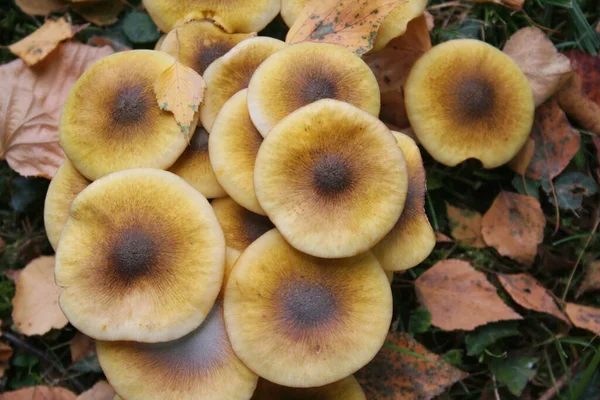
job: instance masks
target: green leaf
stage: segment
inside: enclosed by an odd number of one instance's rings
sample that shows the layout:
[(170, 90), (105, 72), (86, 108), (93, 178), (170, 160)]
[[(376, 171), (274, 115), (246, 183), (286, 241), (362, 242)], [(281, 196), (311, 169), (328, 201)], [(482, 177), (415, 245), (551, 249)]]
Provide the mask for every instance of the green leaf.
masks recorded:
[(512, 184), (519, 194), (526, 195), (533, 197), (539, 201), (539, 192), (541, 184), (540, 182), (527, 177), (523, 178), (523, 177), (519, 175), (515, 175), (512, 181)]
[(427, 332), (431, 325), (431, 314), (427, 309), (423, 307), (419, 307), (411, 313), (409, 320), (408, 327), (408, 332), (413, 333), (422, 333)]
[(91, 355), (82, 359), (76, 363), (71, 366), (71, 368), (79, 372), (84, 373), (88, 373), (92, 372), (94, 373), (98, 373), (102, 372), (99, 362), (96, 355)]
[[(598, 193), (598, 187), (594, 179), (584, 174), (577, 172), (570, 172), (564, 174), (557, 178), (554, 184), (559, 208), (569, 210), (578, 210), (582, 205), (583, 198)], [(550, 196), (550, 203), (555, 204), (554, 198)]]
[(510, 392), (518, 397), (525, 388), (529, 380), (536, 374), (535, 365), (539, 359), (535, 357), (528, 357), (516, 358), (510, 357), (505, 359), (497, 358), (492, 359), (490, 367), (492, 372), (496, 377), (499, 383), (507, 385)]
[(487, 347), (495, 343), (500, 339), (513, 336), (518, 336), (520, 333), (518, 329), (518, 323), (515, 321), (508, 321), (491, 324), (488, 324), (480, 328), (475, 332), (467, 335), (465, 341), (468, 355), (473, 356), (481, 354)]
[(12, 364), (17, 367), (28, 368), (30, 368), (34, 366), (39, 363), (39, 357), (28, 354), (18, 354), (14, 356), (12, 360)]
[(123, 26), (123, 30), (128, 39), (135, 43), (148, 43), (156, 41), (161, 37), (161, 33), (148, 14), (141, 12), (134, 11), (127, 15), (124, 20)]
[(463, 361), (463, 350), (457, 349), (453, 349), (446, 352), (443, 356), (443, 358), (450, 364), (456, 367), (460, 367), (462, 365)]

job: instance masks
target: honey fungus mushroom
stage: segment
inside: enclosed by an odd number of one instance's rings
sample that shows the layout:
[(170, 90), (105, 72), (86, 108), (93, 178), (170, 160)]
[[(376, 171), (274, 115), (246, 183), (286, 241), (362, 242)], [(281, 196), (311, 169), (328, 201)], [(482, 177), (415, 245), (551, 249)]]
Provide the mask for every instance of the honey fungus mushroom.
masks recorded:
[(291, 247), (276, 228), (260, 237), (245, 250), (235, 264), (226, 286), (224, 304), (225, 325), (235, 353), (253, 371), (263, 378), (280, 385), (292, 387), (313, 387), (326, 385), (347, 377), (369, 362), (383, 345), (392, 318), (392, 294), (386, 275), (374, 256), (369, 252), (354, 257), (342, 259), (326, 259), (309, 256)]
[(210, 133), (214, 122), (223, 105), (236, 93), (247, 87), (251, 77), (260, 64), (272, 54), (284, 47), (285, 43), (279, 40), (267, 37), (255, 37), (241, 42), (223, 56), (213, 62), (205, 71), (204, 78), (207, 86), (203, 103), (200, 108), (200, 118), (204, 127)]
[(348, 257), (369, 250), (391, 230), (402, 212), (408, 187), (408, 177), (404, 157), (389, 129), (375, 117), (353, 106), (340, 101), (325, 99), (302, 107), (285, 118), (267, 135), (258, 153), (255, 168), (255, 191), (260, 204), (273, 223), (292, 246), (310, 255), (327, 258)]
[(58, 169), (49, 186), (46, 196), (44, 208), (44, 223), (47, 236), (52, 247), (56, 250), (61, 233), (69, 215), (69, 209), (74, 198), (91, 183), (79, 173), (67, 158), (63, 163)]
[(117, 393), (129, 400), (159, 399), (164, 400), (212, 400), (216, 399), (239, 400), (248, 400), (256, 388), (258, 376), (249, 370), (234, 353), (226, 333), (223, 318), (222, 302), (218, 300), (204, 322), (196, 329), (182, 338), (173, 341), (160, 343), (115, 342), (97, 341), (98, 359), (107, 378)]
[(149, 50), (134, 50), (112, 54), (93, 64), (76, 82), (65, 103), (59, 125), (59, 137), (61, 146), (78, 171), (88, 179), (94, 180), (112, 172), (133, 168), (144, 167), (166, 169), (171, 166), (186, 148), (187, 142), (172, 114), (159, 108), (154, 91), (154, 82), (163, 71), (173, 65), (175, 59), (166, 53)]
[(263, 139), (251, 121), (247, 106), (247, 89), (239, 92), (226, 102), (214, 123), (209, 139), (209, 152), (211, 165), (216, 174), (216, 178), (228, 194), (238, 203), (252, 212), (264, 215), (265, 214), (256, 197), (254, 185), (254, 171), (256, 157)]
[(162, 31), (169, 32), (180, 22), (195, 20), (210, 20), (230, 34), (240, 32), (244, 33), (257, 32), (261, 30), (272, 20), (276, 17), (280, 10), (280, 0), (229, 0), (225, 1), (221, 0), (143, 0), (143, 4), (153, 20)]
[(353, 375), (341, 380), (324, 386), (311, 388), (293, 388), (277, 385), (264, 379), (259, 379), (257, 388), (251, 400), (308, 400), (312, 399), (327, 400), (366, 400), (366, 397), (360, 385)]
[(248, 106), (252, 120), (263, 137), (283, 118), (298, 108), (322, 99), (335, 99), (349, 103), (375, 116), (379, 116), (380, 106), (380, 95), (378, 83), (372, 71), (361, 58), (340, 46), (329, 44), (307, 42), (289, 46), (272, 55), (260, 65), (250, 80), (248, 92)]
[(177, 57), (180, 62), (190, 67), (203, 76), (206, 69), (213, 61), (222, 56), (241, 41), (256, 36), (252, 33), (240, 34), (228, 34), (209, 21), (192, 21), (173, 30), (166, 35), (161, 44), (160, 50)]
[(70, 209), (70, 214), (61, 236), (56, 255), (55, 279), (57, 284), (64, 288), (59, 300), (60, 307), (71, 323), (84, 334), (99, 340), (131, 340), (141, 342), (153, 342), (174, 340), (197, 328), (209, 312), (217, 296), (223, 279), (225, 259), (225, 242), (223, 232), (209, 203), (201, 194), (176, 175), (162, 170), (141, 168), (113, 173), (92, 183), (75, 198)]
[(531, 130), (534, 116), (534, 100), (531, 88), (519, 67), (506, 55), (494, 47), (478, 40), (462, 39), (448, 41), (436, 46), (421, 57), (412, 68), (405, 86), (405, 100), (407, 115), (419, 141), (435, 160), (449, 166), (454, 166), (469, 158), (479, 159), (485, 168), (493, 168), (504, 164), (514, 157), (524, 144)]
[(426, 259), (432, 251), (436, 243), (435, 234), (430, 224), (424, 209), (425, 202), (426, 180), (425, 171), (418, 146), (410, 137), (400, 132), (392, 132), (406, 159), (409, 181), (407, 199), (401, 216), (392, 229), (372, 250), (374, 254), (386, 271), (397, 271), (412, 268)]

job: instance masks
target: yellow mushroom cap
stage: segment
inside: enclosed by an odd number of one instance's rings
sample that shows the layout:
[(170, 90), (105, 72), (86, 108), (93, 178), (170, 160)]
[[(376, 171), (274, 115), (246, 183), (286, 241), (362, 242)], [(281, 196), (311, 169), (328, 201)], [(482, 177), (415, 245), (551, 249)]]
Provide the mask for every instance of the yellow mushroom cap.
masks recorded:
[(248, 400), (256, 388), (258, 377), (245, 366), (234, 353), (225, 330), (221, 300), (217, 301), (206, 319), (197, 329), (177, 340), (163, 343), (109, 342), (97, 341), (97, 352), (100, 363), (107, 378), (117, 393), (129, 400), (159, 399), (164, 400), (212, 400), (216, 399), (239, 400)]
[(288, 27), (292, 27), (292, 26), (298, 17), (300, 13), (305, 6), (309, 0), (281, 0), (281, 14), (282, 18)]
[(175, 59), (166, 53), (150, 50), (134, 50), (113, 54), (93, 64), (78, 80), (69, 94), (63, 109), (59, 127), (59, 135), (61, 146), (76, 168), (88, 179), (94, 180), (112, 172), (139, 167), (166, 169), (171, 166), (186, 148), (187, 141), (171, 113), (160, 110), (154, 91), (154, 82), (162, 72), (174, 63)]
[(351, 376), (330, 384), (324, 386), (311, 388), (292, 388), (278, 385), (263, 379), (259, 379), (257, 388), (251, 400), (308, 400), (312, 399), (327, 400), (366, 400), (365, 394), (355, 377)]
[(254, 186), (254, 170), (256, 157), (263, 139), (251, 121), (247, 106), (247, 89), (239, 92), (226, 102), (214, 123), (209, 140), (209, 151), (211, 164), (217, 179), (229, 196), (245, 208), (259, 214), (265, 214), (256, 197)]
[(524, 144), (531, 130), (534, 114), (534, 101), (531, 88), (519, 67), (506, 55), (494, 47), (478, 40), (461, 39), (448, 41), (436, 46), (421, 57), (412, 68), (405, 86), (405, 99), (407, 115), (419, 141), (436, 160), (446, 165), (453, 166), (469, 158), (479, 159), (485, 168), (498, 167), (513, 158)]
[(354, 257), (342, 259), (324, 259), (310, 256), (291, 247), (275, 228), (264, 234), (245, 250), (235, 264), (225, 290), (224, 311), (226, 328), (235, 353), (248, 367), (260, 376), (279, 385), (294, 387), (309, 387), (322, 386), (344, 378), (368, 363), (383, 345), (392, 318), (392, 294), (386, 275), (374, 256), (369, 252)]
[(177, 25), (185, 21), (198, 20), (211, 20), (228, 32), (256, 32), (261, 30), (272, 20), (276, 17), (280, 10), (280, 0), (189, 0), (143, 0), (143, 4), (155, 23), (162, 31), (167, 32), (171, 30)]
[(195, 188), (207, 198), (213, 198), (222, 197), (226, 195), (225, 191), (218, 182), (211, 166), (208, 147), (209, 137), (208, 132), (198, 124), (187, 148), (175, 163), (169, 170), (171, 172), (179, 176)]
[(255, 33), (241, 34), (228, 34), (212, 23), (208, 21), (192, 21), (169, 32), (164, 39), (161, 45), (160, 50), (168, 53), (175, 57), (182, 63), (190, 67), (203, 76), (206, 69), (212, 62), (226, 53), (237, 44), (243, 40), (253, 37)]
[(71, 323), (80, 331), (91, 337), (102, 340), (132, 340), (142, 342), (153, 342), (174, 340), (197, 328), (209, 312), (217, 296), (223, 279), (225, 260), (225, 242), (223, 232), (209, 203), (200, 193), (174, 174), (157, 169), (132, 169), (111, 174), (92, 183), (77, 196), (71, 206), (69, 218), (63, 230), (56, 255), (55, 279), (58, 285), (65, 288), (60, 297), (60, 306)]
[(251, 77), (260, 64), (272, 54), (284, 47), (285, 43), (279, 40), (267, 37), (255, 37), (241, 42), (231, 49), (228, 53), (216, 60), (207, 68), (203, 77), (207, 85), (203, 102), (200, 108), (200, 117), (202, 124), (210, 134), (212, 126), (221, 108), (234, 94), (247, 87)]
[(325, 258), (348, 257), (368, 250), (383, 238), (392, 228), (402, 213), (408, 187), (408, 177), (404, 157), (393, 136), (385, 125), (375, 117), (351, 105), (335, 100), (325, 99), (302, 107), (281, 121), (264, 140), (257, 156), (255, 170), (255, 187), (257, 198), (268, 216), (290, 244), (305, 253)]
[(340, 46), (329, 44), (307, 42), (286, 47), (269, 57), (256, 71), (250, 81), (248, 93), (248, 106), (252, 120), (264, 137), (282, 119), (298, 108), (322, 99), (335, 99), (349, 103), (377, 117), (380, 110), (380, 95), (378, 83), (372, 71), (361, 58)]
[(91, 183), (79, 173), (67, 158), (63, 163), (58, 169), (49, 186), (46, 196), (44, 208), (44, 222), (47, 235), (50, 243), (55, 250), (59, 241), (60, 235), (67, 220), (69, 215), (69, 209), (74, 198)]
[(412, 268), (427, 258), (435, 246), (436, 242), (435, 234), (430, 224), (424, 209), (425, 201), (426, 182), (425, 171), (419, 149), (413, 139), (401, 132), (392, 132), (406, 159), (409, 181), (407, 199), (402, 214), (394, 227), (372, 250), (384, 269), (390, 271), (397, 271)]

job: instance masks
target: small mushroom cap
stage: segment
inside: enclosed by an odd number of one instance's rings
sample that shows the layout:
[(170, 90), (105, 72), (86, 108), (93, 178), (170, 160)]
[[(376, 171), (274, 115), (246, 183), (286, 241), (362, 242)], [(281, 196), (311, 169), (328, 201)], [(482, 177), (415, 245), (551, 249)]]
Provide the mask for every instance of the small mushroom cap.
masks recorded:
[(57, 250), (55, 272), (56, 284), (65, 288), (60, 297), (60, 306), (71, 323), (79, 330), (89, 336), (101, 340), (132, 340), (142, 342), (153, 342), (174, 340), (197, 328), (209, 312), (218, 294), (223, 278), (225, 262), (225, 242), (223, 232), (209, 203), (200, 193), (174, 174), (157, 169), (132, 169), (111, 174), (92, 183), (75, 198)]
[(171, 166), (186, 148), (187, 142), (172, 114), (166, 111), (160, 110), (154, 91), (154, 82), (163, 71), (173, 65), (175, 59), (166, 53), (150, 50), (134, 50), (113, 54), (93, 64), (76, 82), (65, 103), (59, 125), (59, 135), (61, 146), (78, 171), (92, 181), (110, 173), (126, 169), (142, 167), (165, 169)]
[(412, 268), (427, 258), (435, 246), (436, 242), (435, 234), (430, 224), (424, 209), (425, 202), (426, 182), (425, 171), (419, 149), (413, 139), (400, 132), (392, 132), (406, 159), (409, 181), (407, 199), (401, 216), (392, 230), (371, 250), (386, 271), (397, 271)]
[(264, 137), (282, 119), (298, 108), (322, 99), (335, 99), (349, 103), (375, 116), (379, 116), (380, 106), (380, 93), (377, 81), (372, 71), (361, 58), (340, 46), (329, 44), (307, 42), (289, 46), (270, 56), (256, 71), (250, 81), (248, 93), (248, 106), (252, 120)]
[(128, 400), (162, 399), (167, 400), (212, 400), (216, 399), (243, 400), (249, 399), (256, 388), (258, 377), (245, 366), (234, 353), (225, 330), (221, 301), (217, 302), (204, 322), (196, 329), (182, 338), (173, 341), (161, 343), (113, 342), (97, 341), (97, 355), (104, 372), (115, 391)]
[(161, 50), (162, 43), (163, 43), (167, 35), (168, 34), (163, 34), (158, 40), (155, 45), (153, 49), (158, 51)]
[(405, 84), (405, 99), (407, 115), (419, 141), (436, 160), (448, 166), (454, 166), (470, 157), (480, 160), (485, 168), (498, 167), (513, 158), (524, 144), (531, 130), (534, 116), (534, 101), (531, 88), (519, 67), (505, 54), (496, 48), (481, 41), (468, 39), (446, 41), (428, 51), (414, 65)]
[(372, 51), (377, 51), (381, 50), (393, 39), (403, 35), (406, 31), (408, 23), (415, 18), (423, 14), (427, 5), (427, 0), (409, 0), (401, 3), (397, 6), (385, 16), (378, 30), (373, 46)]
[(386, 275), (374, 256), (369, 252), (354, 257), (342, 259), (324, 259), (310, 256), (295, 249), (287, 243), (278, 230), (274, 229), (264, 234), (245, 250), (235, 264), (225, 290), (224, 311), (226, 328), (235, 353), (249, 368), (265, 379), (283, 386), (296, 387), (311, 387), (327, 385), (351, 374), (369, 362), (383, 345), (392, 318), (392, 294)]
[(219, 112), (225, 103), (235, 94), (241, 90), (247, 88), (251, 77), (260, 64), (272, 54), (284, 47), (285, 43), (279, 40), (267, 37), (255, 37), (241, 42), (223, 56), (216, 60), (207, 68), (203, 77), (207, 85), (204, 100), (200, 108), (200, 117), (202, 124), (210, 134), (212, 126)]
[(256, 197), (254, 185), (254, 170), (256, 157), (263, 140), (263, 138), (252, 123), (247, 106), (247, 88), (236, 94), (226, 102), (214, 123), (209, 140), (209, 146), (210, 160), (217, 179), (227, 193), (238, 203), (249, 210), (259, 214), (265, 214)]
[(238, 32), (247, 33), (260, 31), (271, 21), (276, 17), (280, 10), (280, 0), (230, 0), (226, 1), (220, 0), (143, 0), (144, 6), (158, 27), (165, 32), (171, 31), (175, 26), (184, 21), (199, 20), (212, 20), (227, 32), (231, 33)]
[(208, 148), (209, 136), (207, 131), (198, 124), (187, 148), (175, 163), (169, 170), (171, 172), (179, 176), (205, 196), (207, 198), (211, 198), (224, 197), (226, 193), (219, 183), (213, 171), (209, 157), (209, 152)]
[(79, 173), (67, 158), (63, 163), (59, 168), (53, 178), (48, 188), (45, 201), (44, 210), (44, 222), (47, 235), (51, 246), (56, 250), (62, 230), (67, 221), (69, 214), (69, 209), (74, 198), (91, 183)]
[(324, 386), (311, 388), (293, 388), (281, 386), (268, 381), (264, 379), (259, 379), (257, 388), (251, 400), (307, 400), (311, 399), (328, 400), (366, 400), (365, 394), (355, 377), (351, 376)]
[(208, 21), (192, 21), (181, 26), (167, 34), (160, 48), (160, 50), (177, 57), (179, 61), (193, 69), (200, 74), (203, 75), (206, 69), (213, 61), (222, 56), (241, 41), (255, 36), (255, 33), (239, 34), (228, 34), (212, 23)]
[(271, 220), (291, 245), (304, 252), (319, 257), (334, 258), (351, 256), (369, 250), (391, 230), (402, 212), (408, 188), (408, 177), (404, 157), (393, 136), (385, 125), (375, 117), (351, 105), (335, 100), (325, 99), (303, 107), (283, 119), (265, 138), (257, 156), (255, 170), (255, 189), (258, 200)]

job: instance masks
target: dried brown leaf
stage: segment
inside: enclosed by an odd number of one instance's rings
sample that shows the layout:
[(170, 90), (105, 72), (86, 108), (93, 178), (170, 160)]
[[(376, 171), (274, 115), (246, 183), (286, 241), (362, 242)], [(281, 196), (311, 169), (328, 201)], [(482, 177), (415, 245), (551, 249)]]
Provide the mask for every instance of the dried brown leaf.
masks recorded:
[(584, 87), (583, 79), (579, 74), (573, 73), (565, 85), (561, 89), (556, 96), (561, 107), (567, 115), (573, 119), (580, 126), (587, 130), (600, 135), (600, 105), (589, 98), (584, 92), (583, 85)]
[(532, 264), (537, 254), (538, 244), (542, 243), (546, 221), (539, 202), (533, 197), (503, 191), (497, 197), (490, 208), (482, 218), (482, 234), (487, 245), (496, 248), (501, 255), (509, 257), (527, 266)]
[(4, 393), (2, 399), (5, 400), (75, 400), (76, 396), (73, 392), (61, 387), (36, 386), (34, 387), (30, 387), (14, 391)]
[[(442, 393), (455, 383), (467, 377), (466, 373), (454, 367), (445, 361), (438, 355), (429, 351), (421, 344), (407, 334), (400, 332), (390, 332), (386, 340), (387, 345), (382, 348), (372, 361), (354, 375), (361, 385), (367, 398), (371, 400), (415, 400), (430, 399)], [(421, 358), (399, 351), (390, 346), (410, 351), (426, 358)]]
[(6, 245), (5, 241), (1, 238), (0, 239), (0, 255), (3, 252), (6, 246)]
[(73, 363), (74, 363), (90, 355), (95, 353), (95, 340), (80, 332), (77, 332), (71, 341), (70, 347), (71, 355), (71, 359)]
[(517, 155), (508, 163), (508, 166), (515, 172), (521, 175), (525, 175), (525, 173), (534, 155), (536, 146), (534, 139), (528, 138), (525, 144), (521, 149)]
[(7, 344), (0, 342), (0, 378), (4, 377), (5, 372), (9, 367), (9, 360), (12, 356), (13, 355), (13, 351), (11, 347)]
[(19, 331), (26, 335), (42, 335), (48, 332), (53, 328), (62, 329), (68, 322), (58, 304), (59, 293), (63, 290), (54, 283), (54, 272), (55, 256), (42, 256), (29, 263), (25, 268), (16, 284), (16, 293), (12, 301), (13, 307), (12, 318)]
[(481, 234), (481, 221), (482, 217), (480, 213), (471, 210), (458, 208), (446, 203), (447, 214), (452, 236), (460, 243), (470, 247), (479, 248), (484, 248), (486, 245)]
[(578, 298), (584, 293), (588, 291), (595, 291), (600, 290), (600, 259), (589, 264), (586, 272), (584, 280), (579, 288), (575, 297)]
[(62, 10), (68, 8), (68, 2), (65, 0), (15, 0), (15, 2), (20, 9), (27, 14), (32, 15), (40, 15), (44, 16), (54, 12)]
[(576, 327), (583, 329), (588, 330), (599, 336), (600, 334), (600, 309), (573, 303), (566, 303), (565, 312)]
[(31, 69), (20, 59), (0, 67), (0, 104), (0, 159), (6, 159), (11, 168), (24, 176), (40, 176), (51, 178), (65, 158), (58, 141), (58, 121), (63, 104), (71, 88), (79, 76), (94, 62), (112, 52), (109, 47), (97, 48), (72, 42), (61, 45), (44, 60)]
[(483, 273), (477, 271), (466, 261), (450, 259), (438, 262), (415, 281), (416, 292), (421, 304), (426, 307), (431, 314), (431, 324), (446, 330), (472, 330), (479, 326), (495, 321), (506, 320), (523, 319), (520, 315), (507, 306), (498, 295), (494, 286), (488, 281)]
[(313, 42), (335, 44), (361, 55), (367, 52), (372, 48), (380, 26), (385, 16), (397, 6), (404, 3), (404, 0), (309, 0), (290, 29), (286, 37), (286, 43), (291, 44), (308, 41)]
[(450, 243), (454, 242), (453, 239), (443, 233), (439, 232), (435, 232), (436, 240), (436, 242), (441, 243)]
[(93, 387), (88, 390), (77, 396), (76, 400), (113, 400), (116, 394), (113, 388), (108, 382), (104, 381), (98, 381)]
[(512, 274), (508, 275), (502, 274), (498, 274), (499, 281), (516, 303), (527, 309), (545, 313), (552, 315), (560, 319), (569, 324), (569, 321), (562, 311), (557, 306), (548, 290), (541, 285), (534, 277), (526, 273)]
[(124, 9), (125, 5), (121, 0), (87, 1), (80, 1), (74, 1), (73, 10), (80, 15), (87, 21), (99, 26), (103, 26), (112, 24), (118, 21), (118, 16)]
[(544, 32), (535, 27), (526, 27), (513, 34), (504, 47), (503, 51), (515, 61), (524, 73), (532, 88), (534, 95), (536, 106), (542, 104), (554, 94), (566, 80), (572, 69), (570, 60), (564, 55), (558, 52), (554, 45), (548, 38)]

